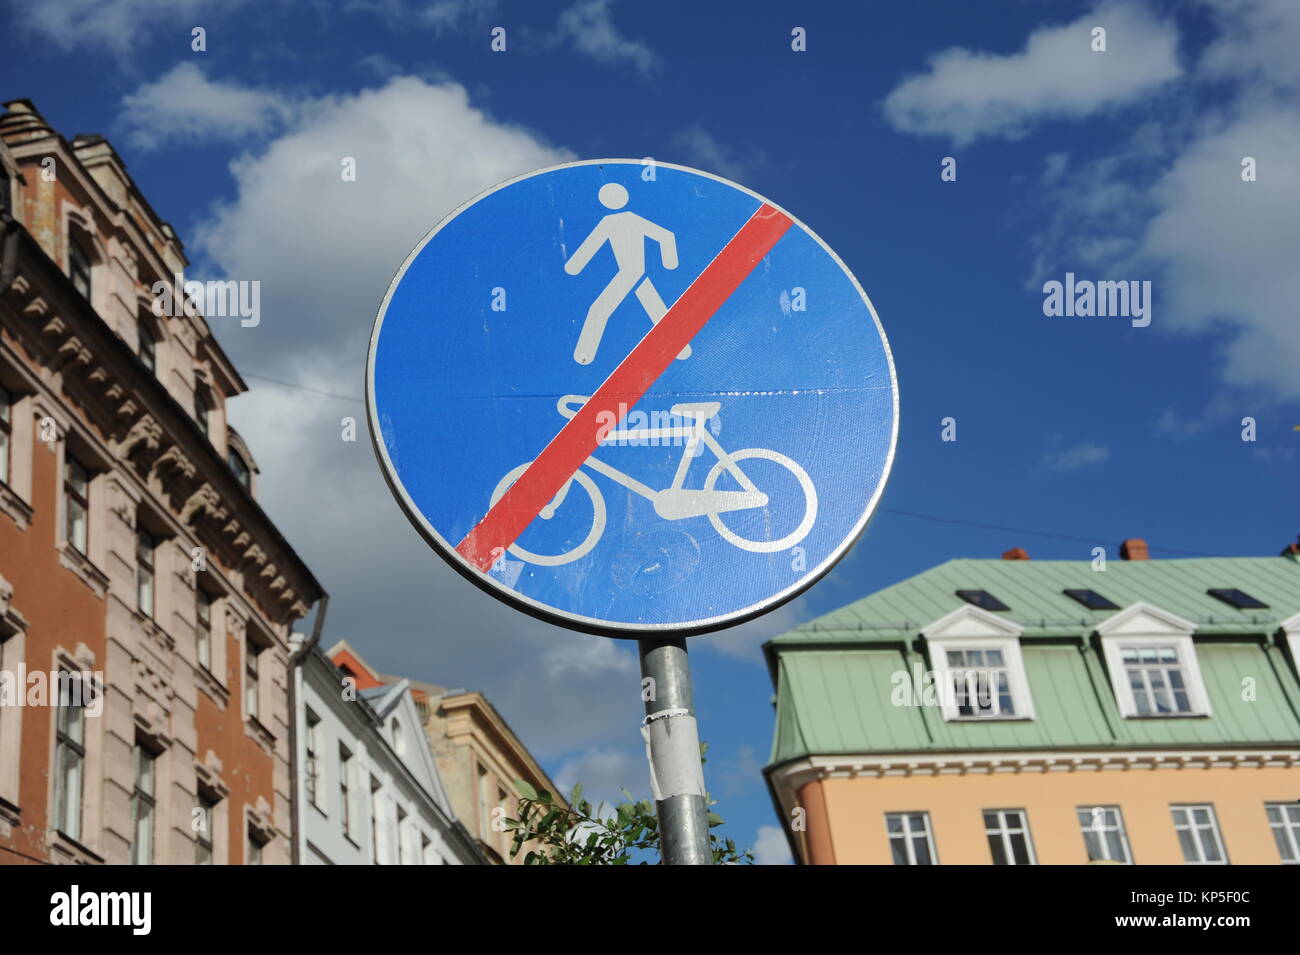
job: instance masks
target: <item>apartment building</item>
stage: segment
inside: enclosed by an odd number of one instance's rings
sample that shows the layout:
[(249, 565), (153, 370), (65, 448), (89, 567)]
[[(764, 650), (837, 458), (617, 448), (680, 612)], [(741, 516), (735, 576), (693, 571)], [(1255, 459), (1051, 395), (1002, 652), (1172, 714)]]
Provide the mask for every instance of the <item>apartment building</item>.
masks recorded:
[(420, 728), (420, 718), (408, 680), (360, 688), (315, 645), (294, 669), (298, 752), (298, 861), (302, 864), (380, 864), (427, 865), (486, 864), (472, 837), (456, 818), (427, 740)]
[(140, 193), (114, 148), (100, 136), (63, 137), (27, 100), (16, 100), (0, 118), (0, 640), (0, 862), (285, 864), (290, 861), (291, 793), (287, 662), (291, 629), (324, 595), (320, 585), (257, 502), (258, 466), (227, 421), (226, 404), (248, 388), (196, 309), (159, 309), (157, 289), (176, 301), (175, 276), (188, 265), (181, 242)]
[[(481, 692), (443, 687), (411, 680), (412, 695), (420, 717), (419, 730), (425, 735), (435, 755), (439, 773), (456, 814), (475, 841), (480, 852), (491, 864), (520, 864), (533, 844), (526, 844), (518, 856), (511, 857), (512, 836), (503, 825), (504, 818), (516, 816), (520, 780), (536, 789), (554, 793), (558, 804), (567, 808), (567, 802), (516, 734)], [(340, 640), (326, 655), (363, 689), (403, 681), (400, 677), (382, 675), (369, 666), (355, 649)]]
[(803, 864), (1300, 864), (1300, 562), (1294, 546), (1275, 558), (1149, 560), (1145, 542), (1130, 540), (1120, 561), (1032, 561), (1018, 548), (998, 560), (952, 560), (775, 638), (764, 648), (777, 692), (774, 745), (765, 776), (795, 858)]

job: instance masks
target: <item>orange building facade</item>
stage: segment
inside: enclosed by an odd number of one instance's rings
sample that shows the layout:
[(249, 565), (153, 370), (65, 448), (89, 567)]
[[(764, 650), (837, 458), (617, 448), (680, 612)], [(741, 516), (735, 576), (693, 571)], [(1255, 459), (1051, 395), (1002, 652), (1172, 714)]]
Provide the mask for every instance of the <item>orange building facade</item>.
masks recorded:
[(159, 308), (187, 264), (180, 241), (140, 194), (117, 154), (101, 136), (62, 138), (26, 100), (7, 103), (0, 126), (0, 863), (62, 862), (246, 864), (290, 861), (291, 792), (288, 672), (290, 628), (324, 595), (322, 589), (255, 500), (257, 469), (247, 448), (226, 421), (226, 401), (248, 389), (197, 310)]

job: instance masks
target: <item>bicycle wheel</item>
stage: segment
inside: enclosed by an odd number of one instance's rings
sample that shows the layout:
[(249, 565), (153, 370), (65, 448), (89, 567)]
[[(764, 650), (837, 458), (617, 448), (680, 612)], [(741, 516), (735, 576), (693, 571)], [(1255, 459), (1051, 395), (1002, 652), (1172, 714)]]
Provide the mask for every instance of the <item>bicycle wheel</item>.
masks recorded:
[[(592, 478), (580, 468), (536, 519), (548, 521), (561, 506), (569, 499), (568, 494), (575, 482), (582, 487), (591, 501), (593, 512), (591, 528), (582, 542), (576, 548), (554, 555), (534, 554), (515, 543), (510, 545), (507, 552), (523, 561), (543, 566), (558, 566), (577, 560), (589, 553), (602, 536), (606, 523), (606, 509), (603, 497)], [(499, 482), (490, 499), (489, 507), (494, 506), (529, 466), (533, 462), (526, 462), (509, 471)]]
[(802, 488), (805, 501), (804, 517), (793, 532), (775, 541), (753, 540), (742, 537), (729, 529), (723, 522), (720, 515), (711, 513), (708, 517), (715, 530), (726, 540), (739, 548), (756, 553), (771, 553), (783, 550), (796, 544), (805, 537), (815, 522), (817, 511), (817, 498), (814, 486), (806, 471), (789, 457), (768, 449), (753, 448), (737, 451), (719, 459), (710, 471), (704, 483), (704, 490), (711, 491), (722, 473), (728, 469), (728, 465), (750, 458), (759, 458), (775, 462), (791, 472)]

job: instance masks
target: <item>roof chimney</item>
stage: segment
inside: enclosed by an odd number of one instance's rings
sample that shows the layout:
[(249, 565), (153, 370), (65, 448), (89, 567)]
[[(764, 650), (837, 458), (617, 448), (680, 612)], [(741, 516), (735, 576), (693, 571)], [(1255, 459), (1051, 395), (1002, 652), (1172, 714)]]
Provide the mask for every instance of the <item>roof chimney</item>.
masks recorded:
[(1143, 539), (1137, 538), (1123, 540), (1120, 549), (1121, 559), (1132, 561), (1142, 561), (1149, 560), (1149, 554), (1147, 542)]
[(1016, 547), (1006, 551), (1001, 555), (1001, 559), (1009, 561), (1017, 560), (1030, 561), (1030, 555), (1022, 548)]
[(1291, 543), (1281, 552), (1281, 556), (1300, 559), (1300, 536), (1297, 536), (1296, 542)]

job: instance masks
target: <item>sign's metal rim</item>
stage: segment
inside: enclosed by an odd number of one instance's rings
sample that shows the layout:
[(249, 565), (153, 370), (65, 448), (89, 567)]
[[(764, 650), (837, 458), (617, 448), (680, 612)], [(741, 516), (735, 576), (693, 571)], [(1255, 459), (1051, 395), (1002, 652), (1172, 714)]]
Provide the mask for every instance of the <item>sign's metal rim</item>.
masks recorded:
[(510, 589), (501, 581), (469, 565), (455, 549), (456, 543), (447, 540), (432, 527), (406, 492), (389, 457), (381, 436), (374, 393), (374, 373), (376, 349), (390, 301), (408, 268), (437, 233), (467, 209), (491, 195), (518, 182), (563, 169), (583, 166), (648, 165), (644, 159), (600, 159), (569, 162), (545, 167), (502, 181), (457, 207), (437, 223), (410, 252), (394, 276), (378, 310), (370, 340), (367, 359), (365, 397), (371, 441), (386, 482), (410, 522), (433, 549), (458, 573), (486, 592), (521, 611), (558, 626), (604, 636), (633, 639), (698, 635), (747, 622), (775, 609), (809, 589), (833, 568), (861, 537), (880, 500), (893, 466), (899, 430), (899, 391), (893, 358), (888, 339), (872, 302), (853, 273), (821, 237), (785, 209), (753, 191), (724, 177), (683, 165), (653, 161), (654, 167), (676, 170), (718, 181), (780, 211), (822, 247), (850, 280), (870, 312), (883, 347), (890, 378), (893, 419), (888, 452), (879, 481), (854, 529), (830, 555), (790, 586), (766, 600), (721, 616), (670, 624), (639, 624), (605, 621), (560, 610)]

